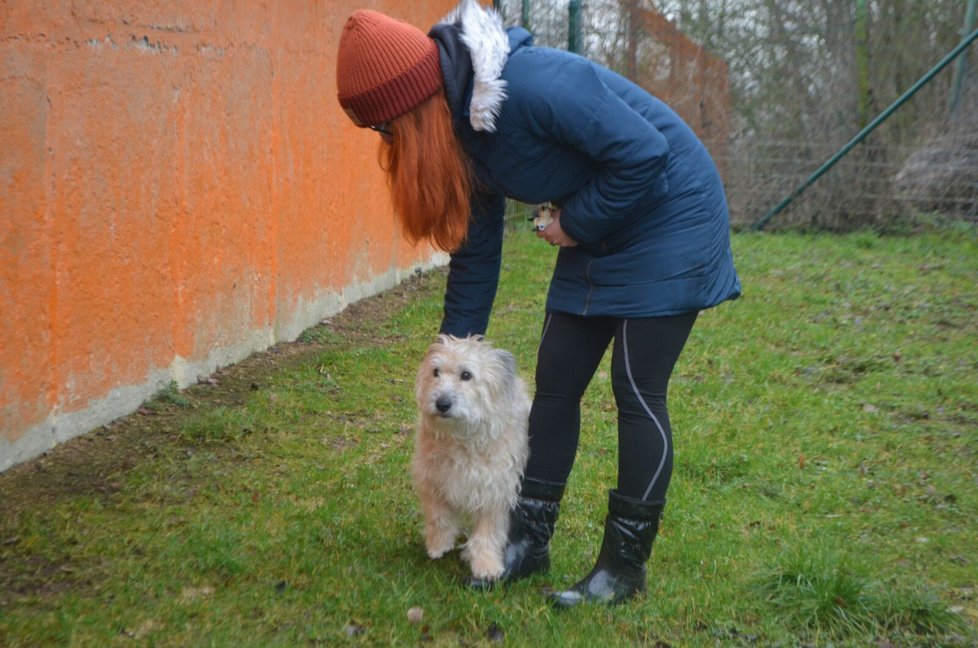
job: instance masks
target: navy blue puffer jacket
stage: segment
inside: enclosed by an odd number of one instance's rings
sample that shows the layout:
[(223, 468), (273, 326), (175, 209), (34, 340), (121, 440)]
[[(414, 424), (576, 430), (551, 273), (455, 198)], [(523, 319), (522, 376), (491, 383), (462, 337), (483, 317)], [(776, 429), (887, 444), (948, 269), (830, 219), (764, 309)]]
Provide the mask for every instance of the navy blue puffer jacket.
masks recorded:
[(464, 149), (470, 155), (481, 190), (473, 199), (473, 214), (466, 243), (452, 254), (441, 331), (456, 335), (485, 332), (498, 282), (503, 234), (504, 196), (528, 203), (552, 201), (561, 207), (561, 227), (579, 246), (560, 249), (548, 295), (547, 310), (587, 316), (656, 317), (704, 309), (739, 296), (741, 288), (731, 255), (727, 204), (720, 178), (708, 152), (691, 130), (667, 105), (626, 79), (582, 57), (559, 50), (532, 46), (532, 36), (521, 28), (502, 29), (493, 13), (471, 6), (432, 29), (429, 35), (438, 43), (447, 96)]

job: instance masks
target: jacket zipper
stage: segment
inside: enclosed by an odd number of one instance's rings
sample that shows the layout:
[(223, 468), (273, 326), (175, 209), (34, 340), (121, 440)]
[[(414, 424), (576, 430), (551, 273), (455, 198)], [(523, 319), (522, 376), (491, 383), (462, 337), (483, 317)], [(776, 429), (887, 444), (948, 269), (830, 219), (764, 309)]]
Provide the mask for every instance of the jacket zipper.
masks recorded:
[(585, 301), (584, 307), (581, 315), (586, 317), (589, 307), (591, 298), (594, 288), (594, 286), (591, 280), (590, 272), (591, 266), (596, 259), (592, 259), (587, 263), (585, 274), (588, 286), (588, 292)]

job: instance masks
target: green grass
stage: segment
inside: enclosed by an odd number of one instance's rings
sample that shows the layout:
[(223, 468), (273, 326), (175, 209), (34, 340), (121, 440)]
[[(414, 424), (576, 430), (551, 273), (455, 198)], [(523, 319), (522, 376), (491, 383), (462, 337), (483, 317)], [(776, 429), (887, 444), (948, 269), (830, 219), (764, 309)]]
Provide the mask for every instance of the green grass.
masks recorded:
[[(315, 646), (319, 645), (546, 646), (969, 646), (978, 644), (978, 289), (978, 240), (971, 229), (955, 228), (908, 237), (765, 234), (733, 237), (745, 297), (701, 315), (676, 372), (669, 399), (678, 452), (668, 508), (651, 561), (648, 595), (620, 607), (554, 611), (545, 603), (545, 590), (570, 584), (590, 569), (600, 541), (607, 490), (615, 481), (615, 417), (606, 358), (585, 398), (581, 447), (554, 538), (552, 572), (485, 594), (463, 588), (465, 569), (456, 555), (432, 563), (423, 553), (420, 515), (407, 469), (413, 446), (413, 373), (440, 320), (444, 272), (434, 272), (360, 304), (287, 344), (221, 372), (213, 382), (181, 391), (170, 388), (136, 414), (0, 476), (0, 646)], [(502, 281), (488, 337), (517, 354), (524, 376), (531, 379), (553, 252), (524, 230), (506, 240)], [(417, 605), (425, 611), (421, 624), (409, 623), (406, 612)]]

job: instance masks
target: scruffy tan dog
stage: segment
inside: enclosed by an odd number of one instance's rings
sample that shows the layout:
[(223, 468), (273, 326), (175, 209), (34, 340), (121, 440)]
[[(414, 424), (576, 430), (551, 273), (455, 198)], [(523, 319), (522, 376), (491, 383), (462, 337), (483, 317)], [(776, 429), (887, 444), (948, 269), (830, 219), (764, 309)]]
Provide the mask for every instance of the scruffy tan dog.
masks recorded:
[(425, 355), (416, 379), (416, 399), (419, 412), (419, 422), (412, 468), (415, 485), (424, 514), (426, 550), (431, 559), (438, 559), (454, 547), (457, 537), (466, 527), (468, 538), (462, 554), (471, 567), (474, 586), (489, 583), (503, 573), (503, 553), (507, 537), (510, 511), (517, 502), (521, 477), (528, 455), (527, 428), (530, 402), (525, 385), (517, 373), (515, 358), (509, 352), (495, 348), (478, 336), (463, 338), (440, 335)]
[(538, 231), (544, 230), (554, 219), (554, 214), (560, 209), (551, 202), (546, 202), (535, 206), (532, 210), (532, 214), (529, 218), (532, 222), (534, 229)]

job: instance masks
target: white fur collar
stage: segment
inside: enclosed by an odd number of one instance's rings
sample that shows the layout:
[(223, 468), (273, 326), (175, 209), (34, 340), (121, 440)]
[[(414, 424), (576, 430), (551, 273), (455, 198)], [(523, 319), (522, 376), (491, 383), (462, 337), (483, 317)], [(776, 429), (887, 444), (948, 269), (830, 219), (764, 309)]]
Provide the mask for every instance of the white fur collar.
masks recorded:
[(471, 125), (477, 131), (496, 132), (495, 120), (506, 97), (506, 82), (500, 78), (510, 51), (508, 35), (503, 27), (501, 16), (493, 9), (481, 7), (476, 0), (462, 0), (458, 6), (442, 20), (440, 24), (457, 24), (460, 28), (462, 42), (470, 52), (474, 74), (473, 91), (469, 108)]

